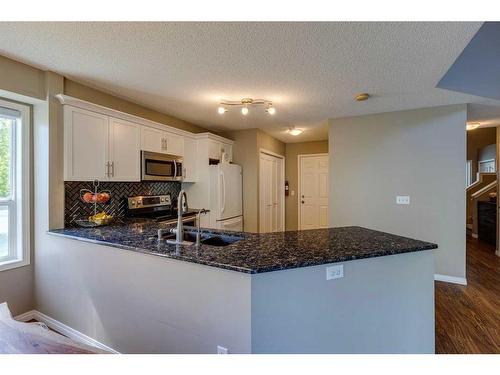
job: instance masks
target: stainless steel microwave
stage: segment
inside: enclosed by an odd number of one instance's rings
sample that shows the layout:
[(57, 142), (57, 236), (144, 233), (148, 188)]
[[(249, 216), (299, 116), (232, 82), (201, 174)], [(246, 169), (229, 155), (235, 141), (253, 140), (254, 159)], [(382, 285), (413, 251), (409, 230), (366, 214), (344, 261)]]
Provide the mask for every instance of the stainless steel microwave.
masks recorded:
[(183, 181), (185, 174), (185, 169), (183, 165), (183, 158), (179, 156), (159, 153), (145, 151), (141, 151), (141, 156), (142, 160), (141, 167), (141, 179), (144, 181)]

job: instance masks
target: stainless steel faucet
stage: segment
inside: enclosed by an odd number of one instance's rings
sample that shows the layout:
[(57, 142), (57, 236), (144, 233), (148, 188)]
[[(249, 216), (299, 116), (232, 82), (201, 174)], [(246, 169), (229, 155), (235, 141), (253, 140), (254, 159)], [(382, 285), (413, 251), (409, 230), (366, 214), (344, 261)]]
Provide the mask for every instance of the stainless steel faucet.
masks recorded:
[(196, 241), (196, 245), (198, 248), (201, 244), (201, 232), (200, 234), (201, 228), (200, 229), (201, 224), (201, 216), (202, 214), (206, 214), (208, 211), (205, 209), (200, 209), (197, 214), (197, 228)]
[(183, 218), (184, 205), (187, 212), (188, 208), (187, 197), (185, 190), (181, 190), (178, 196), (177, 204), (178, 216), (176, 235), (176, 243), (178, 244), (182, 244), (184, 239), (184, 234), (183, 223), (182, 216)]

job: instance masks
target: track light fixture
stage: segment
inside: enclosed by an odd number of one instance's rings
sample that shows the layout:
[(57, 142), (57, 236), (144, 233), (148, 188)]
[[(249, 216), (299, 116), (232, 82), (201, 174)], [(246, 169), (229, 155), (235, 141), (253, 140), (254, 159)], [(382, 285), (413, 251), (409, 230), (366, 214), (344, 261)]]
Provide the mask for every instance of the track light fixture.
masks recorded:
[(271, 101), (263, 99), (244, 98), (239, 101), (230, 101), (224, 100), (220, 102), (220, 106), (218, 108), (218, 113), (222, 115), (222, 114), (226, 113), (231, 106), (241, 107), (241, 114), (245, 116), (249, 114), (249, 107), (254, 106), (265, 106), (265, 112), (270, 115), (273, 115), (277, 112)]

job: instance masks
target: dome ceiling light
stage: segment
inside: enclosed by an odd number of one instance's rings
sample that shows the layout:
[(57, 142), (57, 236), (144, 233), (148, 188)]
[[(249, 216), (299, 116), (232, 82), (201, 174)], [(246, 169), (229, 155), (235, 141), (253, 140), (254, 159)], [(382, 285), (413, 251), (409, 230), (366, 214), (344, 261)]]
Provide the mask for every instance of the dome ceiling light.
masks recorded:
[(297, 136), (303, 133), (303, 130), (298, 128), (292, 127), (290, 127), (287, 131), (290, 135), (295, 136)]
[(262, 99), (243, 98), (239, 101), (231, 101), (225, 100), (221, 101), (217, 111), (221, 115), (227, 113), (230, 107), (241, 107), (241, 114), (245, 116), (250, 112), (250, 107), (255, 106), (265, 106), (265, 112), (270, 115), (273, 115), (277, 112), (272, 102), (268, 100)]
[(468, 122), (466, 125), (466, 130), (469, 131), (473, 130), (479, 127), (480, 125), (480, 123), (478, 122)]

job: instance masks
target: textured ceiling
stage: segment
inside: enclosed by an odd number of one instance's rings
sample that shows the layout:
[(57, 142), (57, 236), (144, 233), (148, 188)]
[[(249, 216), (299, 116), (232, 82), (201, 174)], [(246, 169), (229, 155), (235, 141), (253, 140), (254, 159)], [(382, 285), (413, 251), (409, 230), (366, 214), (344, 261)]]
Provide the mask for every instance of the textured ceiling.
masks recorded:
[[(46, 69), (52, 70), (95, 87), (214, 130), (237, 129), (258, 127), (284, 141), (297, 141), (327, 139), (326, 119), (381, 112), (478, 101), (477, 97), (435, 88), (438, 82), (480, 27), (481, 23), (225, 23), (93, 23), (0, 23), (0, 54)], [(274, 117), (266, 116), (262, 110), (252, 110), (247, 117), (242, 117), (237, 110), (222, 116), (215, 113), (219, 99), (237, 100), (243, 97), (263, 98), (274, 101), (277, 113)], [(284, 132), (288, 126), (302, 127), (306, 130), (300, 137), (292, 137)], [(364, 103), (353, 102), (354, 95), (361, 92), (373, 93), (373, 97)]]

